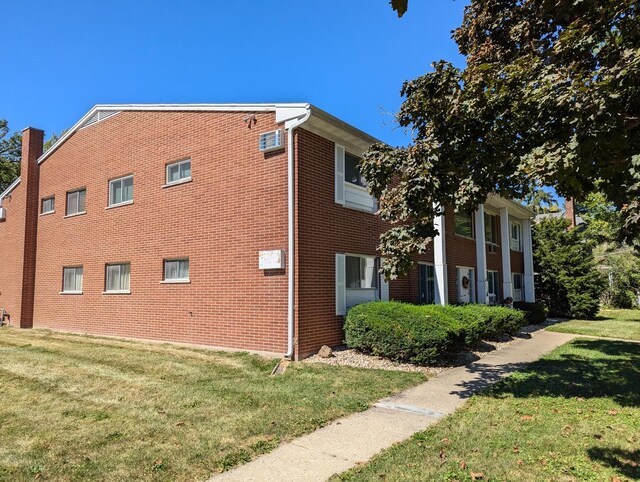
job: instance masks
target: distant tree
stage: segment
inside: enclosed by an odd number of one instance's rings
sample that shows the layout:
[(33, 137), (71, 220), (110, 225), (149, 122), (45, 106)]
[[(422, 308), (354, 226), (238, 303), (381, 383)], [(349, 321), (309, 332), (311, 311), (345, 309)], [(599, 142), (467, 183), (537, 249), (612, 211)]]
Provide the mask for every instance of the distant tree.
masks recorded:
[(597, 314), (601, 297), (605, 284), (603, 275), (598, 271), (591, 249), (585, 242), (579, 230), (569, 228), (569, 220), (562, 218), (547, 218), (533, 226), (533, 248), (534, 266), (538, 279), (536, 295), (548, 306), (551, 316), (592, 319)]
[(622, 222), (620, 212), (606, 197), (602, 192), (597, 191), (588, 194), (583, 200), (576, 204), (576, 212), (585, 222), (585, 226), (583, 235), (587, 241), (593, 246), (605, 243), (612, 249), (619, 249), (622, 245), (619, 238)]
[(536, 188), (531, 191), (529, 195), (525, 199), (525, 204), (537, 214), (559, 212), (560, 209), (555, 198), (552, 193), (541, 188)]
[(0, 119), (0, 193), (4, 191), (10, 185), (19, 177), (20, 173), (21, 141), (21, 135), (17, 131), (9, 136), (9, 129), (7, 120)]
[[(371, 147), (365, 155), (360, 168), (379, 204), (379, 215), (393, 226), (381, 237), (380, 250), (385, 258), (383, 270), (390, 279), (406, 272), (414, 263), (414, 254), (423, 251), (435, 232), (433, 220), (445, 205), (468, 212), (485, 201), (490, 193), (524, 200), (534, 185), (552, 186), (559, 195), (581, 200), (585, 194), (599, 190), (619, 209), (627, 242), (640, 244), (640, 33), (639, 0), (472, 0), (465, 9), (462, 25), (452, 34), (466, 63), (462, 70), (443, 60), (435, 63), (430, 73), (404, 84), (400, 93), (405, 98), (397, 117), (399, 124), (413, 132), (412, 144), (398, 148), (378, 144)], [(401, 16), (407, 8), (407, 2), (392, 1), (392, 6)]]
[(59, 139), (60, 137), (64, 136), (68, 129), (64, 129), (59, 135), (54, 132), (51, 134), (50, 138), (45, 141), (43, 146), (44, 152), (48, 151)]

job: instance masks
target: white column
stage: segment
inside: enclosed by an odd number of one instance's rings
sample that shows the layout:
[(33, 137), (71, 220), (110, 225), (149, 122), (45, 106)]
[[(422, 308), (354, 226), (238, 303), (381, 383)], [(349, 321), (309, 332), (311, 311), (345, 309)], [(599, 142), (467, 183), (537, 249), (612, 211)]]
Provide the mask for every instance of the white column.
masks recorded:
[(500, 209), (501, 242), (502, 263), (503, 275), (503, 298), (513, 298), (512, 281), (510, 255), (510, 227), (508, 209), (505, 207)]
[(523, 238), (524, 271), (524, 297), (526, 302), (535, 302), (533, 267), (532, 237), (531, 224), (531, 220), (523, 220), (522, 224)]
[(487, 303), (487, 282), (486, 255), (485, 234), (484, 211), (484, 205), (479, 205), (475, 213), (475, 226), (476, 248), (476, 265), (477, 277), (476, 302), (484, 304)]
[(433, 238), (434, 248), (434, 266), (436, 290), (435, 297), (436, 304), (446, 305), (448, 301), (448, 283), (446, 259), (445, 226), (445, 216), (444, 213), (434, 219), (434, 227), (438, 230), (439, 234)]

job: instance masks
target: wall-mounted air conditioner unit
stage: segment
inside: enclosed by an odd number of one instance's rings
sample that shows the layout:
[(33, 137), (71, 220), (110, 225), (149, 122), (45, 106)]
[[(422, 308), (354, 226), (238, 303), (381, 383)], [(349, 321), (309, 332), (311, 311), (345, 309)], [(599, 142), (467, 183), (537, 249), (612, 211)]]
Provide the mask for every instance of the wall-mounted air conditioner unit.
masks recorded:
[(261, 134), (259, 140), (259, 150), (263, 152), (279, 149), (283, 148), (282, 141), (282, 129), (279, 129), (272, 131)]
[(0, 208), (0, 221), (4, 221), (6, 218), (6, 209), (4, 208)]

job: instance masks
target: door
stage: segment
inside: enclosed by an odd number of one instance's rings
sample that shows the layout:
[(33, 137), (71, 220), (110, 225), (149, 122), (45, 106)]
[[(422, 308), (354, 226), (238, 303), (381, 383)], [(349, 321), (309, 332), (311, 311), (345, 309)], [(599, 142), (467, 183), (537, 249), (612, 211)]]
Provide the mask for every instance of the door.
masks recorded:
[(458, 303), (470, 303), (474, 302), (474, 269), (463, 267), (458, 267), (457, 270), (458, 298)]

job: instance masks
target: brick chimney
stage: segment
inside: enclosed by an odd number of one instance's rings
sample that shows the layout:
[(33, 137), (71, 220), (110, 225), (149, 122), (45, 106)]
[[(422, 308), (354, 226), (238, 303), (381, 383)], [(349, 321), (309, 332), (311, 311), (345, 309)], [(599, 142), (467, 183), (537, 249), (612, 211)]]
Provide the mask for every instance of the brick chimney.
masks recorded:
[(24, 251), (22, 274), (22, 291), (21, 310), (19, 324), (20, 328), (31, 328), (33, 324), (34, 293), (36, 265), (37, 239), (37, 233), (39, 206), (39, 171), (38, 158), (43, 154), (44, 131), (33, 128), (25, 128), (22, 135), (21, 180), (20, 182), (25, 193), (25, 204)]
[(570, 222), (570, 228), (574, 228), (576, 225), (576, 221), (575, 204), (573, 198), (565, 198), (565, 216)]

